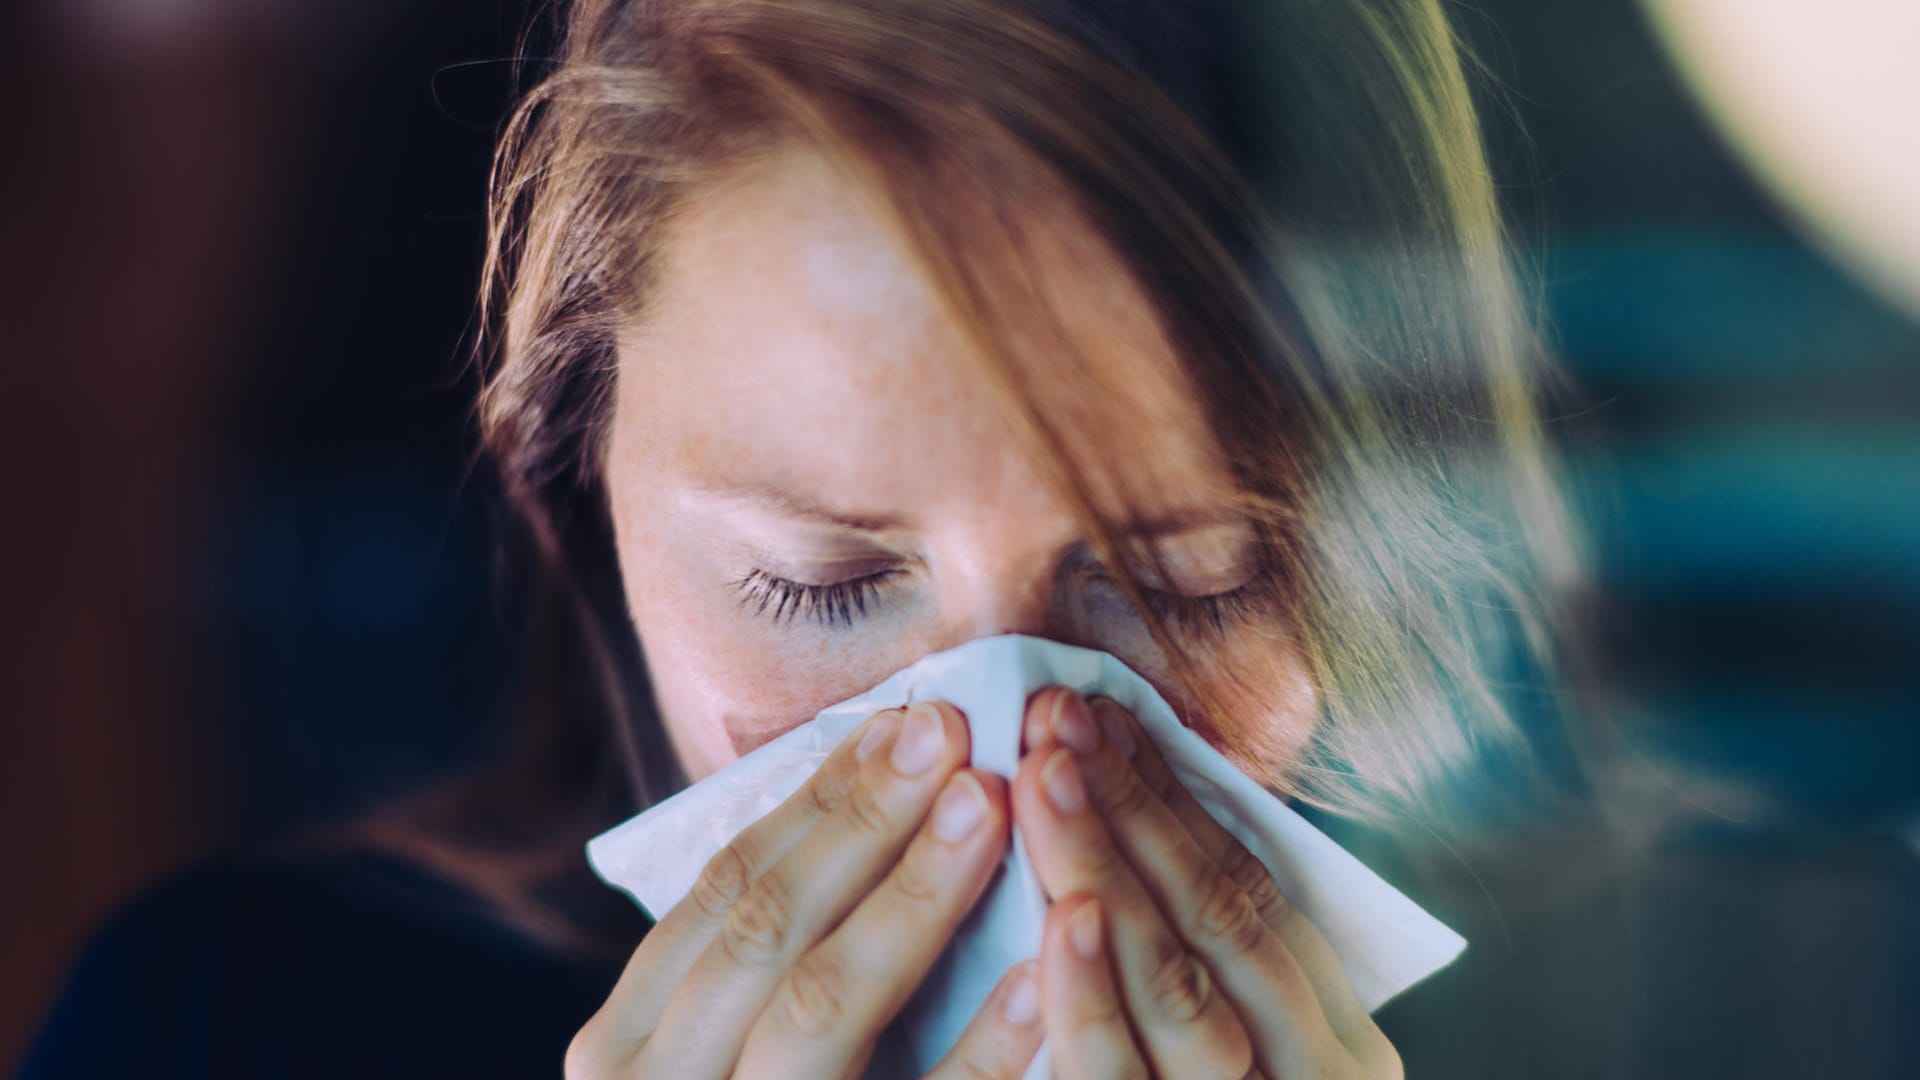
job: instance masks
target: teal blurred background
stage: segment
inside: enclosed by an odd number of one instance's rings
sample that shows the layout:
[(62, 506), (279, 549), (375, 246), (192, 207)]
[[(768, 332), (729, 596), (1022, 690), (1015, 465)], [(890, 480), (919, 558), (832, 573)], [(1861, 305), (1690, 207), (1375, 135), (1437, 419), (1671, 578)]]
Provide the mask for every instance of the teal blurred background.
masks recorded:
[[(498, 595), (489, 491), (469, 469), (471, 376), (461, 365), (477, 279), (485, 169), (522, 7), (468, 0), (337, 0), (331, 3), (31, 1), (0, 16), (0, 51), (15, 113), (2, 208), (9, 327), (20, 328), (0, 365), (9, 619), (0, 855), (12, 881), (0, 943), (0, 1064), (18, 1052), (87, 930), (142, 883), (209, 852), (243, 848), (350, 812), (500, 747), (514, 614)], [(1612, 789), (1637, 825), (1627, 854), (1517, 847), (1422, 897), (1468, 933), (1470, 962), (1382, 1013), (1416, 1076), (1920, 1076), (1920, 671), (1920, 327), (1851, 281), (1807, 242), (1715, 135), (1631, 4), (1495, 1), (1448, 8), (1500, 87), (1489, 111), (1496, 169), (1554, 341), (1577, 389), (1554, 423), (1593, 542), (1606, 710), (1647, 772)]]

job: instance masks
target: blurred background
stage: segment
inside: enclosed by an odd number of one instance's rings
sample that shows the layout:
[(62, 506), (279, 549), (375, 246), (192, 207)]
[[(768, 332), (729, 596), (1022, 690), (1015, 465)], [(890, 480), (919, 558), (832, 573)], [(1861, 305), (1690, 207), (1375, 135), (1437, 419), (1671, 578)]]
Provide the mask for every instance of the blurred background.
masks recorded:
[[(507, 64), (528, 6), (511, 0), (30, 0), (0, 11), (0, 76), (13, 109), (1, 198), (0, 527), (8, 617), (0, 657), (0, 859), (8, 885), (0, 934), (0, 1069), (17, 1060), (90, 930), (141, 886), (192, 861), (342, 816), (500, 745), (512, 619), (499, 600), (487, 475), (472, 469), (470, 341), (488, 153), (513, 82)], [(1790, 136), (1792, 86), (1767, 59), (1796, 53), (1714, 32), (1733, 5), (1486, 1), (1448, 6), (1505, 101), (1490, 113), (1495, 163), (1554, 338), (1585, 404), (1556, 422), (1594, 538), (1613, 716), (1635, 753), (1697, 795), (1620, 877), (1509, 918), (1479, 952), (1506, 958), (1469, 1007), (1511, 1010), (1522, 1033), (1505, 1046), (1434, 1050), (1450, 1076), (1920, 1076), (1920, 708), (1920, 272), (1900, 261), (1898, 237), (1920, 216), (1920, 188), (1888, 183), (1915, 164), (1915, 85), (1861, 80), (1858, 96), (1822, 103), (1809, 130), (1866, 152), (1860, 161)], [(1820, 9), (1882, 58), (1920, 51), (1903, 6), (1869, 0)], [(1441, 1033), (1446, 1007), (1428, 1006), (1408, 1024)], [(1820, 71), (1878, 71), (1841, 50)]]

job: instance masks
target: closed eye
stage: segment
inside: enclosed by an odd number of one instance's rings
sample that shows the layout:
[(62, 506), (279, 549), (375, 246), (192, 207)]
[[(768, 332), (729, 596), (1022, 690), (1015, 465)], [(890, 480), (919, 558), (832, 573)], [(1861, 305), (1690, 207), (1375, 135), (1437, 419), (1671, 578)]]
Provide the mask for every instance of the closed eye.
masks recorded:
[[(1253, 576), (1232, 589), (1198, 596), (1141, 586), (1139, 590), (1143, 599), (1156, 615), (1177, 630), (1200, 636), (1223, 636), (1237, 623), (1257, 620), (1270, 612), (1277, 575), (1263, 562)], [(1118, 584), (1103, 570), (1094, 575), (1108, 587), (1118, 592)]]
[[(879, 599), (889, 581), (906, 573), (893, 568), (841, 582), (822, 584), (798, 582), (756, 568), (731, 584), (741, 592), (740, 603), (757, 616), (783, 626), (801, 618), (827, 628), (850, 628), (869, 614), (869, 606)], [(1255, 620), (1268, 612), (1273, 595), (1274, 575), (1263, 565), (1253, 578), (1232, 589), (1199, 597), (1142, 587), (1142, 597), (1155, 614), (1178, 630), (1200, 636), (1223, 636), (1238, 622)], [(1102, 571), (1091, 575), (1117, 592), (1117, 584)]]
[(796, 582), (756, 568), (732, 584), (742, 592), (741, 603), (756, 615), (768, 618), (776, 624), (789, 623), (799, 616), (827, 627), (851, 626), (868, 612), (868, 604), (879, 596), (884, 582), (904, 572), (897, 570), (887, 570), (838, 583), (816, 584)]

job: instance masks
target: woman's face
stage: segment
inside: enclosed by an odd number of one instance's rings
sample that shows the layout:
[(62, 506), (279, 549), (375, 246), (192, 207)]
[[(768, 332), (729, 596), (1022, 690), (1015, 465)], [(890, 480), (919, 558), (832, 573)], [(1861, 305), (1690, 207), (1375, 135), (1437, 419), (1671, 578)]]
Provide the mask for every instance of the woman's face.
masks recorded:
[[(923, 656), (983, 635), (1018, 632), (1109, 651), (1147, 678), (1186, 716), (1162, 655), (1003, 416), (964, 339), (863, 192), (818, 155), (798, 145), (735, 171), (691, 200), (670, 230), (647, 318), (622, 334), (607, 479), (628, 601), (671, 741), (695, 780)], [(1048, 404), (1083, 464), (1098, 510), (1130, 543), (1157, 546), (1169, 578), (1143, 582), (1164, 596), (1206, 677), (1228, 679), (1247, 703), (1239, 716), (1211, 718), (1202, 730), (1258, 732), (1261, 759), (1285, 758), (1307, 737), (1315, 700), (1276, 603), (1224, 603), (1219, 633), (1208, 629), (1207, 600), (1257, 582), (1262, 566), (1248, 526), (1225, 512), (1232, 482), (1183, 370), (1144, 297), (1119, 263), (1070, 212), (1034, 208), (1030, 270), (1081, 354), (1101, 367), (1101, 381)], [(1121, 477), (1132, 494), (1129, 506), (1109, 496)]]

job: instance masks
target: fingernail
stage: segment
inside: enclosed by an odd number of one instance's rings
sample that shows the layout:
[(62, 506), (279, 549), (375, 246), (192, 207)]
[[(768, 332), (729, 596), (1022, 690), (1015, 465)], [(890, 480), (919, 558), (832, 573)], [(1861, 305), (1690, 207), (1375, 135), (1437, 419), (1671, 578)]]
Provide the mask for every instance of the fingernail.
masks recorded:
[(1056, 695), (1051, 722), (1053, 732), (1060, 742), (1082, 755), (1088, 755), (1097, 750), (1100, 744), (1100, 734), (1086, 700), (1075, 691), (1067, 690)]
[(1038, 746), (1045, 739), (1050, 722), (1050, 713), (1042, 714), (1035, 710), (1029, 710), (1026, 715), (1023, 731), (1023, 749), (1030, 749)]
[(1081, 958), (1091, 960), (1097, 958), (1101, 952), (1102, 921), (1098, 900), (1089, 900), (1074, 912), (1069, 920), (1069, 938), (1074, 950)]
[(984, 793), (977, 780), (965, 772), (957, 774), (949, 781), (936, 804), (932, 830), (941, 840), (952, 842), (960, 840), (972, 833), (985, 816), (987, 805)]
[(904, 775), (918, 775), (933, 765), (944, 749), (945, 737), (940, 715), (931, 705), (921, 702), (909, 706), (900, 734), (894, 743), (890, 757), (892, 766)]
[(1092, 704), (1094, 715), (1102, 732), (1124, 757), (1131, 759), (1139, 748), (1123, 707), (1111, 699), (1101, 698)]
[(894, 732), (898, 728), (901, 712), (897, 709), (889, 709), (875, 716), (855, 749), (856, 761), (865, 762)]
[(1050, 801), (1058, 811), (1064, 814), (1077, 814), (1086, 808), (1087, 796), (1077, 765), (1070, 753), (1065, 750), (1056, 750), (1042, 768), (1041, 781)]
[(1015, 1024), (1024, 1025), (1032, 1023), (1039, 1013), (1036, 981), (1033, 976), (1032, 963), (1023, 963), (1013, 977), (1013, 981), (1003, 1001), (1003, 1013), (1006, 1019)]

